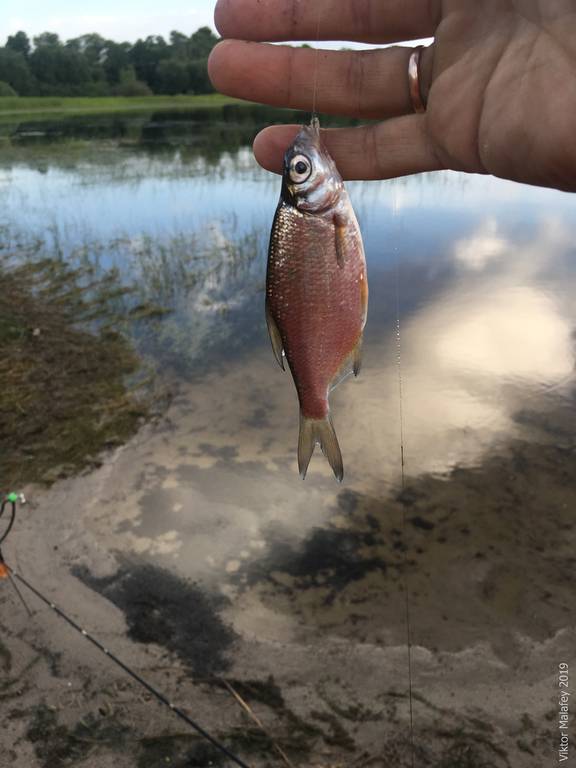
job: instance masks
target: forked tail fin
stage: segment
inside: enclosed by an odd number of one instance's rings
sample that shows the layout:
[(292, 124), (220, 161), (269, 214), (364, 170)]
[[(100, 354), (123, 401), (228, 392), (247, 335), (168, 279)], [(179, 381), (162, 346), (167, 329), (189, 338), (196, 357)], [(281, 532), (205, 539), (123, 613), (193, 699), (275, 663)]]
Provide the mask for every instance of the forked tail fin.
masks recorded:
[(300, 413), (300, 427), (298, 447), (298, 460), (300, 475), (304, 480), (316, 443), (320, 444), (322, 451), (327, 458), (337, 480), (341, 482), (343, 478), (343, 461), (335, 431), (329, 413), (323, 420), (306, 418)]

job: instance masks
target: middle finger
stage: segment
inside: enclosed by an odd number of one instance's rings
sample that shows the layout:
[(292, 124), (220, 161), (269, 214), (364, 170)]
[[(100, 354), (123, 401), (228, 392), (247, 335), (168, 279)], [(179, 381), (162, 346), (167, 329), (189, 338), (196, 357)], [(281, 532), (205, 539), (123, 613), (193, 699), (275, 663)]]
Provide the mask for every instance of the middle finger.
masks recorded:
[[(370, 119), (379, 119), (411, 113), (412, 109), (408, 85), (408, 60), (413, 49), (405, 47), (391, 47), (382, 49), (361, 51), (327, 51), (231, 40), (226, 40), (217, 45), (210, 56), (209, 71), (213, 84), (219, 92), (240, 98), (272, 105), (305, 110), (312, 110), (316, 82), (316, 108), (321, 112)], [(424, 51), (422, 73), (427, 70), (431, 49)]]

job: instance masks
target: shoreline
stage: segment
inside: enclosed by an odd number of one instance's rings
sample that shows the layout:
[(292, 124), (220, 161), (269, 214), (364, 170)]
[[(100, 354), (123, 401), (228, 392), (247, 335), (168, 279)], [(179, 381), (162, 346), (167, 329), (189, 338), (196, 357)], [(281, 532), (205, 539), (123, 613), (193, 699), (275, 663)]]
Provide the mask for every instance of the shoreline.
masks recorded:
[[(215, 414), (226, 410), (221, 402), (208, 409), (217, 373), (202, 382), (185, 386), (160, 420), (143, 425), (127, 443), (108, 453), (97, 469), (59, 481), (47, 490), (27, 486), (30, 507), (20, 515), (6, 551), (7, 560), (132, 667), (257, 768), (269, 765), (275, 742), (300, 766), (342, 768), (350, 764), (409, 767), (405, 631), (399, 575), (406, 567), (412, 595), (414, 698), (417, 752), (422, 766), (453, 765), (536, 768), (550, 755), (556, 690), (550, 677), (550, 659), (572, 661), (575, 629), (568, 613), (569, 587), (561, 588), (569, 569), (570, 541), (561, 552), (557, 541), (566, 539), (574, 491), (555, 481), (572, 469), (575, 451), (524, 442), (511, 443), (500, 457), (488, 457), (476, 468), (456, 469), (442, 478), (412, 477), (401, 501), (394, 491), (374, 498), (353, 487), (338, 491), (319, 517), (293, 522), (293, 544), (279, 557), (272, 523), (287, 519), (281, 503), (295, 496), (304, 503), (330, 480), (319, 462), (305, 490), (294, 484), (294, 466), (277, 461), (290, 450), (289, 434), (272, 450), (269, 497), (279, 498), (274, 508), (246, 498), (265, 437), (246, 425), (246, 412), (240, 409), (229, 433), (231, 404), (220, 423)], [(0, 753), (17, 768), (65, 768), (72, 755), (87, 768), (148, 768), (168, 764), (223, 765), (220, 758), (149, 698), (47, 610), (30, 601), (37, 620), (30, 621), (10, 589), (1, 596), (10, 620), (0, 621), (7, 676), (8, 729)], [(248, 720), (226, 687), (227, 681), (244, 697), (265, 725), (266, 734)], [(520, 535), (514, 511), (518, 500), (533, 526)], [(547, 539), (561, 556), (553, 567), (537, 546)], [(241, 431), (246, 436), (240, 456), (222, 451)], [(399, 538), (401, 503), (411, 511), (406, 532)], [(249, 376), (241, 363), (225, 375), (232, 381)], [(555, 488), (555, 501), (547, 515), (535, 515)], [(270, 356), (262, 354), (250, 375), (258, 379)], [(504, 503), (498, 491), (506, 477), (510, 496)], [(529, 580), (523, 569), (528, 556), (532, 564)], [(280, 424), (288, 415), (271, 408)], [(533, 599), (549, 591), (556, 599)], [(521, 466), (534, 467), (529, 480)]]
[(14, 97), (0, 98), (0, 122), (10, 122), (12, 118), (31, 119), (39, 118), (45, 115), (66, 115), (109, 114), (155, 110), (212, 109), (230, 105), (252, 106), (253, 102), (248, 102), (218, 94), (206, 94), (204, 95), (190, 96), (112, 97)]

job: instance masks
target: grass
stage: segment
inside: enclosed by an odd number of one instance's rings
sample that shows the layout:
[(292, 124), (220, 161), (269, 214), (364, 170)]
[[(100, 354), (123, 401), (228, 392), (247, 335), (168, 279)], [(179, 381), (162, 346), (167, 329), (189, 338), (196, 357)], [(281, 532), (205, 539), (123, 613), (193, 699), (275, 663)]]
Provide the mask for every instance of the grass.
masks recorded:
[[(262, 251), (262, 234), (259, 230), (236, 236), (234, 241), (216, 242), (209, 230), (201, 235), (177, 235), (163, 242), (142, 236), (139, 246), (130, 238), (105, 242), (91, 242), (70, 252), (54, 235), (54, 242), (22, 238), (0, 227), (0, 290), (4, 299), (0, 304), (0, 491), (33, 482), (48, 483), (99, 464), (101, 451), (123, 444), (138, 428), (143, 420), (163, 409), (170, 389), (160, 370), (196, 372), (209, 361), (220, 357), (223, 344), (229, 356), (236, 347), (227, 336), (228, 324), (222, 320), (227, 302), (209, 285), (242, 285), (246, 272)], [(203, 297), (202, 312), (178, 314), (183, 300), (190, 290)], [(116, 263), (126, 264), (131, 277), (122, 279), (116, 270), (96, 267), (103, 252)], [(207, 314), (211, 301), (223, 307)]]
[(219, 94), (206, 94), (204, 95), (190, 95), (135, 97), (76, 97), (72, 98), (58, 97), (10, 97), (0, 98), (0, 120), (11, 120), (15, 117), (23, 119), (32, 119), (50, 114), (78, 115), (96, 113), (106, 114), (135, 111), (152, 111), (166, 109), (216, 108), (231, 104), (246, 104), (246, 102)]
[(5, 299), (0, 306), (0, 479), (4, 490), (30, 482), (49, 482), (92, 464), (103, 449), (120, 444), (134, 433), (148, 410), (125, 385), (126, 377), (139, 371), (139, 361), (125, 337), (116, 329), (119, 323), (114, 310), (115, 300), (126, 291), (118, 286), (114, 274), (95, 281), (88, 270), (75, 270), (56, 259), (43, 259), (15, 267), (0, 264), (0, 289)]

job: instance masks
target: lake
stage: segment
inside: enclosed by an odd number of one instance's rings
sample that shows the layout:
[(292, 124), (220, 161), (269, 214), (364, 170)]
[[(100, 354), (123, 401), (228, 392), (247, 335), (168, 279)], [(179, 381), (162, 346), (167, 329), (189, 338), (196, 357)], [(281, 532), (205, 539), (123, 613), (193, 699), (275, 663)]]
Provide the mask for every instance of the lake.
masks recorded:
[[(576, 342), (576, 196), (486, 177), (446, 172), (380, 182), (347, 183), (364, 237), (371, 292), (361, 376), (343, 383), (330, 399), (344, 459), (345, 481), (339, 487), (318, 449), (303, 483), (296, 468), (298, 413), (294, 386), (273, 360), (264, 320), (264, 287), (268, 236), (280, 189), (279, 179), (257, 167), (250, 149), (255, 133), (270, 122), (293, 122), (295, 115), (262, 108), (230, 106), (223, 109), (73, 118), (0, 126), (0, 228), (4, 249), (16, 260), (35, 254), (57, 256), (72, 265), (92, 265), (99, 275), (115, 269), (134, 306), (147, 301), (168, 311), (159, 320), (131, 325), (131, 338), (138, 352), (168, 384), (174, 396), (160, 422), (148, 425), (93, 476), (72, 481), (63, 498), (55, 490), (45, 503), (56, 532), (66, 532), (59, 556), (108, 600), (126, 609), (114, 585), (129, 568), (158, 567), (225, 601), (217, 613), (237, 635), (240, 650), (230, 652), (236, 675), (273, 676), (300, 717), (310, 717), (300, 697), (311, 696), (310, 710), (327, 707), (361, 753), (390, 756), (406, 726), (406, 589), (409, 600), (419, 765), (539, 766), (551, 750), (558, 663), (574, 661), (574, 599), (576, 468), (575, 362)], [(439, 762), (465, 755), (465, 747), (477, 762)], [(346, 718), (341, 712), (354, 706), (366, 715)]]

